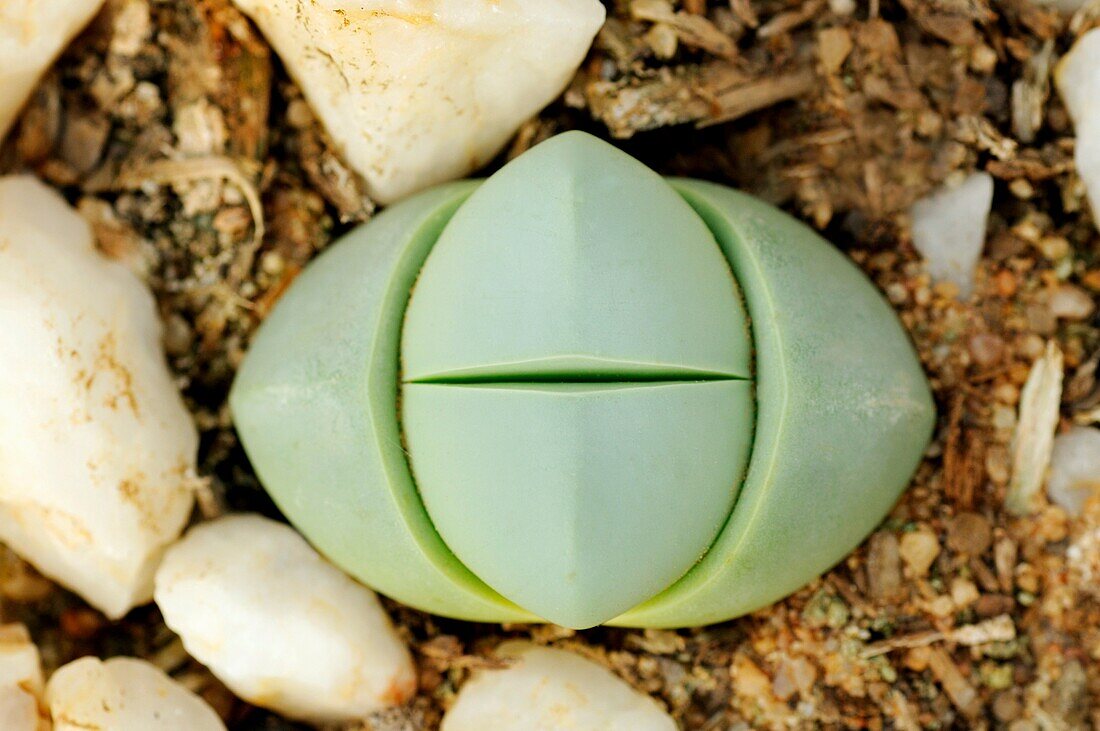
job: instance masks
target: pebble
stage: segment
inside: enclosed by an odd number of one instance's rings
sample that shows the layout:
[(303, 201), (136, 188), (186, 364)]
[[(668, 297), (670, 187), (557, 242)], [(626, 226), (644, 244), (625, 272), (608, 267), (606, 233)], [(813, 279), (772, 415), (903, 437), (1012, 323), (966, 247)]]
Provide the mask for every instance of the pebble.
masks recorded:
[(1100, 429), (1093, 427), (1077, 426), (1054, 438), (1047, 490), (1049, 499), (1061, 507), (1071, 516), (1079, 516), (1089, 496), (1100, 493)]
[(1006, 344), (1002, 338), (992, 333), (977, 333), (969, 338), (968, 345), (970, 354), (975, 364), (984, 368), (989, 368), (998, 364), (1002, 361), (1006, 350)]
[(0, 3), (0, 141), (4, 137), (48, 68), (69, 42), (92, 18), (103, 4), (103, 0), (18, 0), (14, 2)]
[(980, 593), (976, 585), (972, 581), (957, 576), (951, 583), (950, 588), (951, 597), (953, 602), (957, 608), (964, 608), (974, 603), (980, 597)]
[(497, 656), (514, 661), (507, 668), (478, 671), (461, 689), (454, 704), (443, 719), (441, 731), (551, 731), (568, 728), (572, 731), (673, 731), (677, 727), (672, 719), (652, 698), (635, 690), (603, 666), (567, 651), (537, 646), (522, 642), (506, 642), (497, 649)]
[(1068, 53), (1056, 67), (1054, 76), (1056, 85), (1074, 123), (1077, 138), (1076, 143), (1075, 162), (1078, 173), (1084, 183), (1093, 213), (1094, 222), (1100, 228), (1100, 28), (1095, 28), (1080, 36)]
[(103, 661), (93, 657), (84, 657), (68, 664), (56, 671), (46, 686), (46, 701), (53, 719), (53, 731), (222, 731), (227, 728), (214, 710), (203, 700), (150, 663), (136, 658), (118, 657)]
[(168, 551), (156, 578), (156, 601), (168, 626), (180, 636), (186, 649), (241, 698), (294, 719), (321, 722), (340, 722), (360, 719), (377, 710), (406, 702), (417, 691), (416, 673), (408, 651), (373, 592), (354, 582), (326, 561), (291, 527), (257, 515), (239, 514), (198, 525)]
[(398, 0), (302, 2), (298, 0), (233, 0), (240, 9), (250, 15), (278, 53), (331, 136), (366, 182), (369, 194), (380, 203), (389, 203), (434, 184), (467, 175), (490, 161), (524, 123), (557, 97), (573, 77), (606, 15), (599, 0), (435, 0), (426, 4)]
[(49, 725), (39, 714), (39, 701), (43, 687), (43, 679), (38, 648), (32, 643), (26, 627), (20, 624), (0, 625), (0, 729), (7, 731), (47, 731)]
[(902, 580), (898, 540), (894, 533), (887, 531), (880, 531), (870, 537), (866, 565), (867, 577), (871, 596), (881, 600), (888, 601), (898, 598), (901, 592)]
[(977, 265), (983, 248), (993, 195), (993, 178), (987, 173), (976, 171), (955, 187), (946, 186), (914, 204), (910, 211), (912, 222), (912, 237), (914, 246), (924, 258), (928, 272), (934, 282), (949, 282), (957, 286), (959, 296), (965, 299), (972, 293)]
[(1057, 318), (1075, 321), (1083, 320), (1091, 316), (1095, 309), (1095, 303), (1092, 297), (1087, 292), (1080, 288), (1072, 285), (1062, 285), (1055, 290), (1050, 297), (1049, 308), (1052, 314)]
[(899, 551), (906, 568), (906, 575), (911, 578), (921, 578), (928, 575), (930, 568), (941, 552), (941, 548), (936, 533), (928, 527), (922, 527), (914, 531), (903, 534), (900, 540)]
[(980, 514), (972, 512), (962, 512), (955, 516), (948, 522), (946, 543), (948, 547), (958, 553), (970, 556), (981, 556), (992, 545), (992, 527), (988, 519)]
[(29, 176), (0, 177), (0, 334), (0, 428), (0, 539), (43, 573), (75, 591), (112, 619), (151, 599), (153, 573), (165, 546), (179, 536), (192, 506), (198, 435), (168, 370), (161, 347), (161, 327), (151, 293), (129, 270), (95, 251), (89, 226), (59, 195)]

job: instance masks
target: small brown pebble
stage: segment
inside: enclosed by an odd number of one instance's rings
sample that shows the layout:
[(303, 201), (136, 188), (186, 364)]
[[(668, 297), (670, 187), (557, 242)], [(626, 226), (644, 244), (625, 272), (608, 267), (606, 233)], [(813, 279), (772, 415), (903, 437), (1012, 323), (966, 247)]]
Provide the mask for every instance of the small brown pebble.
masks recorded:
[(92, 638), (106, 625), (106, 621), (102, 614), (89, 608), (79, 607), (64, 610), (60, 615), (59, 622), (61, 629), (68, 637), (79, 640), (86, 640)]
[(1000, 587), (1004, 592), (1009, 592), (1013, 589), (1015, 568), (1018, 554), (1017, 544), (1010, 538), (1005, 537), (997, 541), (994, 550), (994, 562)]
[(947, 528), (947, 546), (958, 553), (973, 556), (978, 556), (984, 553), (990, 546), (992, 542), (992, 528), (988, 519), (982, 515), (972, 512), (964, 512), (957, 515), (949, 521)]
[(994, 284), (997, 292), (1001, 297), (1008, 298), (1013, 296), (1016, 292), (1018, 285), (1015, 275), (1011, 272), (1007, 270), (1000, 270), (994, 277)]
[(922, 672), (927, 668), (929, 659), (929, 650), (927, 646), (923, 646), (910, 649), (906, 654), (904, 659), (904, 663), (907, 668), (915, 672)]
[(0, 596), (4, 600), (9, 600), (15, 602), (36, 602), (44, 599), (54, 590), (54, 584), (4, 546), (0, 545)]
[(968, 348), (973, 362), (980, 367), (987, 368), (994, 366), (1000, 363), (1004, 356), (1006, 345), (1003, 339), (992, 333), (977, 333), (968, 340)]
[(1010, 690), (999, 692), (993, 699), (992, 708), (994, 714), (997, 719), (1006, 723), (1014, 720), (1018, 718), (1022, 712), (1022, 704), (1014, 691)]
[(980, 596), (977, 586), (970, 580), (957, 577), (951, 581), (950, 589), (951, 597), (956, 607), (962, 608), (973, 604)]
[(1093, 269), (1084, 274), (1081, 281), (1086, 287), (1094, 291), (1100, 291), (1100, 269)]
[(866, 568), (870, 592), (873, 597), (884, 600), (896, 599), (900, 593), (902, 582), (899, 547), (899, 541), (893, 532), (881, 531), (872, 536), (869, 545)]

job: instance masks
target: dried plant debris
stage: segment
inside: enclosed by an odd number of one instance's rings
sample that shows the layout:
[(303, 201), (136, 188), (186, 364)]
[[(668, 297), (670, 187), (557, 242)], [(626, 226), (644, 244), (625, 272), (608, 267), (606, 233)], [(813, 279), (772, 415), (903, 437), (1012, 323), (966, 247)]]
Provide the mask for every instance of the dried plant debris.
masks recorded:
[[(941, 417), (935, 439), (910, 488), (872, 539), (818, 581), (772, 607), (722, 625), (680, 631), (486, 626), (443, 620), (388, 602), (397, 632), (412, 646), (420, 690), (409, 704), (336, 729), (433, 730), (477, 670), (502, 667), (494, 649), (510, 638), (569, 650), (605, 667), (654, 700), (685, 730), (804, 728), (943, 728), (1080, 729), (1100, 726), (1100, 499), (1079, 492), (1093, 461), (1073, 456), (1072, 435), (1100, 425), (1100, 320), (1100, 239), (1077, 163), (1084, 128), (1054, 82), (1059, 62), (1100, 23), (1100, 4), (1022, 0), (607, 0), (608, 18), (589, 56), (561, 98), (520, 130), (507, 154), (514, 156), (555, 132), (579, 126), (611, 138), (661, 172), (723, 181), (775, 202), (821, 231), (874, 280), (907, 326), (936, 392)], [(201, 432), (199, 506), (207, 519), (234, 508), (276, 516), (235, 439), (224, 403), (226, 390), (256, 327), (309, 261), (350, 226), (371, 217), (375, 203), (259, 32), (228, 0), (108, 0), (105, 8), (38, 86), (0, 149), (0, 173), (32, 172), (64, 193), (91, 225), (100, 248), (145, 278), (157, 297), (170, 362)], [(0, 620), (26, 624), (48, 672), (82, 655), (130, 655), (150, 660), (203, 698), (231, 729), (296, 729), (299, 725), (239, 700), (191, 658), (151, 608), (111, 622), (7, 552), (0, 552)], [(978, 172), (994, 182), (984, 241), (964, 299), (956, 283), (935, 281), (914, 245), (913, 204)]]

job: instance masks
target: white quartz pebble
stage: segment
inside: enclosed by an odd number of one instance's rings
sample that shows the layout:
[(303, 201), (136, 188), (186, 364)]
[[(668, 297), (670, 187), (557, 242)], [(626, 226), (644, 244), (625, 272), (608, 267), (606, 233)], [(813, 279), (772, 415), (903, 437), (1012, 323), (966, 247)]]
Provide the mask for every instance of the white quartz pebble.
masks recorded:
[(165, 546), (178, 536), (192, 508), (197, 432), (167, 369), (160, 342), (161, 328), (150, 291), (130, 271), (94, 250), (90, 228), (57, 193), (30, 177), (0, 177), (0, 384), (0, 539), (42, 571), (78, 593), (113, 619), (151, 598), (153, 573)]
[(103, 4), (104, 0), (0, 0), (0, 141), (4, 137), (41, 77), (67, 44), (91, 19)]
[(376, 710), (407, 701), (416, 691), (416, 675), (409, 653), (373, 592), (354, 582), (322, 558), (290, 527), (257, 515), (233, 515), (196, 526), (168, 552), (156, 578), (156, 600), (169, 627), (179, 634), (187, 650), (243, 699), (296, 719), (315, 721), (341, 721), (361, 718)]
[(499, 656), (512, 659), (515, 663), (504, 669), (480, 671), (462, 687), (455, 703), (443, 719), (441, 731), (556, 731), (563, 728), (572, 731), (674, 731), (676, 725), (670, 716), (651, 698), (635, 690), (603, 666), (567, 651), (540, 647), (520, 642), (508, 642), (497, 650)]
[(1058, 436), (1054, 440), (1047, 491), (1049, 499), (1064, 508), (1070, 515), (1079, 515), (1087, 499), (1094, 494), (1100, 494), (1100, 429), (1080, 426)]
[(150, 663), (136, 658), (118, 657), (103, 661), (93, 657), (84, 657), (62, 667), (53, 674), (46, 687), (46, 699), (53, 721), (53, 731), (220, 731), (225, 731), (225, 726), (214, 710), (203, 700)]
[(40, 712), (39, 700), (42, 692), (43, 680), (38, 649), (32, 642), (25, 626), (17, 624), (0, 626), (0, 728), (4, 731), (43, 731), (48, 728), (48, 723)]
[(973, 290), (976, 267), (983, 248), (993, 194), (993, 179), (989, 174), (977, 171), (955, 186), (946, 186), (914, 204), (911, 209), (913, 244), (925, 259), (927, 269), (934, 282), (951, 282), (957, 285), (960, 297), (967, 298)]
[(1074, 122), (1076, 138), (1075, 165), (1085, 186), (1095, 223), (1100, 229), (1100, 28), (1096, 28), (1081, 36), (1055, 70), (1055, 81), (1062, 98)]
[(315, 0), (233, 0), (255, 21), (296, 79), (327, 130), (368, 184), (369, 193), (379, 202), (388, 203), (436, 183), (466, 175), (492, 159), (522, 123), (554, 99), (571, 79), (604, 19), (605, 11), (599, 0)]

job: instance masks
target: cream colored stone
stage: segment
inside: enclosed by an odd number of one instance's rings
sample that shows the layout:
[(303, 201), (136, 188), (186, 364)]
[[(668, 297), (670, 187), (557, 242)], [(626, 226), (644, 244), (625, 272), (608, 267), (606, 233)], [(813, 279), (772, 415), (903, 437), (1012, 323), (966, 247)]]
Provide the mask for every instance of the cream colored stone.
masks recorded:
[(44, 573), (72, 589), (114, 619), (151, 598), (153, 573), (165, 546), (178, 536), (192, 508), (197, 432), (168, 371), (161, 348), (161, 327), (150, 291), (130, 271), (94, 250), (90, 228), (57, 193), (30, 177), (0, 177), (0, 383), (0, 539)]
[(671, 717), (651, 698), (635, 690), (604, 667), (570, 652), (510, 641), (500, 647), (497, 654), (514, 662), (505, 669), (480, 671), (462, 687), (455, 703), (443, 719), (441, 731), (555, 731), (561, 729), (576, 731), (672, 731), (677, 727)]
[(91, 19), (103, 4), (104, 0), (0, 0), (0, 140), (4, 137), (44, 73), (69, 42)]
[(233, 515), (197, 526), (169, 550), (156, 578), (156, 600), (169, 627), (179, 634), (187, 650), (244, 699), (296, 719), (315, 721), (349, 721), (359, 719), (378, 709), (407, 701), (416, 691), (416, 674), (408, 651), (373, 592), (356, 583), (324, 560), (289, 526), (255, 515)]
[(38, 649), (33, 643), (25, 626), (18, 624), (0, 625), (0, 728), (4, 731), (48, 731), (50, 725), (39, 706), (43, 687), (43, 679)]
[(1076, 142), (1075, 161), (1077, 171), (1084, 183), (1095, 223), (1100, 229), (1100, 28), (1095, 28), (1082, 35), (1055, 69), (1055, 82), (1062, 98), (1073, 119), (1077, 138)]
[(68, 664), (56, 671), (47, 684), (46, 699), (56, 731), (225, 731), (225, 724), (207, 703), (150, 663), (136, 658), (118, 657), (103, 661), (93, 657), (84, 657)]
[(605, 17), (604, 5), (594, 0), (315, 0), (233, 0), (259, 26), (299, 84), (332, 138), (341, 146), (349, 162), (366, 179), (371, 196), (385, 204), (437, 183), (467, 175), (493, 158), (521, 124), (554, 99), (571, 79)]

